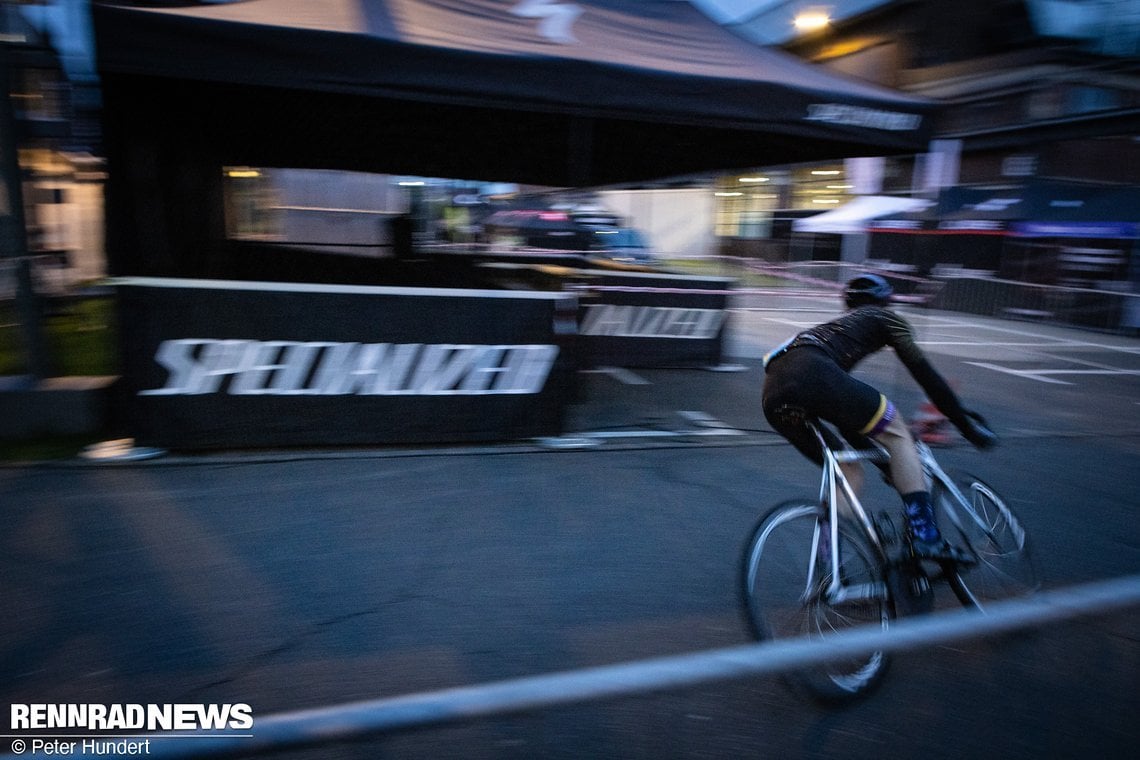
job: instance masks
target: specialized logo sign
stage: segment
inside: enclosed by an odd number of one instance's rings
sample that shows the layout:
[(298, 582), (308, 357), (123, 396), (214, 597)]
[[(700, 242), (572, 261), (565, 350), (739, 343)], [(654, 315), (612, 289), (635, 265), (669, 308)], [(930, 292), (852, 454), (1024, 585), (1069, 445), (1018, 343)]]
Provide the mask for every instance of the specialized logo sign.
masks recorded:
[(513, 7), (510, 12), (518, 17), (539, 19), (538, 32), (549, 41), (561, 44), (573, 44), (577, 42), (572, 30), (573, 25), (584, 10), (576, 4), (555, 0), (524, 0)]
[(882, 110), (842, 104), (809, 104), (806, 120), (891, 131), (913, 131), (920, 127), (922, 120), (921, 115)]
[(139, 391), (142, 396), (200, 395), (204, 394), (306, 396), (351, 395), (420, 396), (535, 394), (541, 391), (560, 351), (556, 345), (482, 345), (272, 341), (195, 338), (163, 341), (153, 358), (169, 373), (164, 387)]
[(973, 231), (984, 232), (1001, 231), (1004, 227), (1003, 222), (991, 220), (951, 220), (938, 223), (938, 228), (942, 230), (955, 231)]
[(968, 209), (973, 209), (978, 211), (993, 212), (1003, 212), (1021, 203), (1023, 199), (1019, 197), (994, 197), (978, 203), (965, 206)]
[(726, 314), (724, 310), (677, 307), (661, 307), (603, 304), (589, 305), (578, 332), (583, 335), (626, 337), (689, 339), (711, 339), (718, 335)]
[(921, 222), (916, 220), (902, 220), (880, 219), (871, 221), (868, 226), (874, 229), (881, 230), (919, 230), (921, 227)]

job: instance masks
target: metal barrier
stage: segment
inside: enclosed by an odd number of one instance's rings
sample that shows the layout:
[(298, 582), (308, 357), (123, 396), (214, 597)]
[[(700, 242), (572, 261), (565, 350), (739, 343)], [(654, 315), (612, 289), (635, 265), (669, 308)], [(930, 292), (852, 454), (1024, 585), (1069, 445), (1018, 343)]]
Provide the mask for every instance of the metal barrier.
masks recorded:
[(868, 260), (856, 265), (848, 262), (805, 262), (773, 263), (755, 259), (721, 256), (709, 256), (692, 262), (702, 270), (737, 278), (741, 284), (738, 295), (754, 292), (756, 277), (771, 281), (787, 295), (801, 291), (816, 295), (837, 294), (846, 280), (860, 271), (876, 271), (888, 276), (896, 288), (896, 300), (930, 306), (936, 309), (1021, 321), (1029, 321), (1090, 330), (1134, 335), (1140, 333), (1140, 285), (1125, 280), (1106, 283), (1112, 287), (1085, 287), (1074, 285), (1049, 285), (997, 278), (994, 272), (949, 266), (936, 267), (928, 276), (918, 276), (913, 266), (902, 266), (883, 261)]
[[(994, 605), (984, 614), (967, 609), (901, 620), (885, 631), (873, 625), (822, 640), (795, 640), (768, 642), (529, 677), (273, 715), (257, 719), (252, 732), (240, 735), (158, 733), (141, 736), (151, 740), (148, 757), (191, 758), (265, 754), (334, 742), (351, 741), (426, 726), (448, 724), (563, 705), (697, 686), (702, 683), (767, 675), (874, 651), (904, 651), (999, 634), (1087, 615), (1102, 614), (1140, 604), (1140, 574), (1057, 590)], [(48, 757), (40, 754), (5, 755), (1, 760)]]
[[(1111, 290), (1073, 286), (1041, 285), (988, 277), (958, 276), (941, 281), (941, 287), (929, 304), (935, 308), (993, 317), (1040, 322), (1112, 332), (1136, 332), (1140, 327), (1140, 294), (1124, 290)], [(1126, 288), (1130, 283), (1120, 283)]]

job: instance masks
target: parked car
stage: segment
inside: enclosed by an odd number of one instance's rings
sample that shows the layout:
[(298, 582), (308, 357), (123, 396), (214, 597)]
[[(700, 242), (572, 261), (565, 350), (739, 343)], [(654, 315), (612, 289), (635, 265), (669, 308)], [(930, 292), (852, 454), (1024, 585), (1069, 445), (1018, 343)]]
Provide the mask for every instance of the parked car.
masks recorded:
[(647, 242), (641, 232), (633, 228), (620, 227), (616, 228), (598, 228), (594, 230), (595, 240), (595, 250), (611, 260), (635, 264), (650, 265), (655, 263), (655, 259)]
[(482, 226), (482, 241), (492, 245), (512, 249), (526, 248), (578, 252), (629, 263), (652, 263), (652, 257), (643, 235), (635, 229), (622, 226), (622, 218), (606, 211), (592, 208), (565, 209), (553, 208), (536, 209), (512, 209), (495, 212), (485, 219)]

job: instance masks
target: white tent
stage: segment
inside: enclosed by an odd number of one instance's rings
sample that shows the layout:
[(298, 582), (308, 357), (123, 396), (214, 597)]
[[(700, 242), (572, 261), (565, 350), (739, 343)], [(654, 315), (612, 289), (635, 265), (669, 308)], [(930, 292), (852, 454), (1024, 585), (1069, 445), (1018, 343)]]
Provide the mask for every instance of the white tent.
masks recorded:
[(934, 202), (929, 200), (887, 196), (857, 196), (856, 198), (837, 208), (793, 222), (793, 231), (800, 232), (829, 233), (833, 234), (860, 233), (866, 231), (866, 221), (885, 215), (929, 208)]

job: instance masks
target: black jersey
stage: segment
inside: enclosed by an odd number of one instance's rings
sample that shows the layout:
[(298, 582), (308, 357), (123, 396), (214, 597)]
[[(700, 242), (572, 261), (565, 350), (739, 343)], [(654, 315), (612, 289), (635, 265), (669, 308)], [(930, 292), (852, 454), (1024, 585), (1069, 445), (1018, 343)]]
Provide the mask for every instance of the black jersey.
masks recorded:
[(925, 359), (915, 340), (912, 328), (906, 320), (887, 308), (873, 305), (865, 305), (854, 309), (834, 320), (803, 331), (797, 338), (817, 345), (827, 353), (845, 370), (850, 370), (864, 358), (889, 345), (908, 368)]
[(953, 391), (927, 360), (915, 340), (911, 325), (899, 315), (887, 308), (875, 305), (865, 305), (852, 309), (836, 319), (801, 332), (780, 349), (801, 346), (812, 346), (823, 351), (845, 371), (849, 371), (865, 358), (885, 347), (891, 347), (912, 376), (939, 410), (957, 426), (967, 425), (965, 413)]

